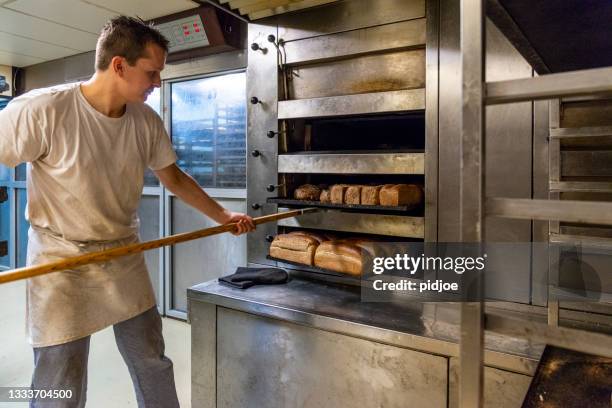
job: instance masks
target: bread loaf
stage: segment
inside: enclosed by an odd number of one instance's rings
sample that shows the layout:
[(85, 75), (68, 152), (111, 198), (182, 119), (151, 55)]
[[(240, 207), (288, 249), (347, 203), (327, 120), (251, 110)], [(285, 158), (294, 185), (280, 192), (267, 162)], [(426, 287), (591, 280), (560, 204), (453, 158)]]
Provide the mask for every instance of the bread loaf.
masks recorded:
[(381, 188), (379, 198), (381, 206), (401, 206), (403, 205), (414, 206), (420, 205), (423, 201), (423, 192), (421, 187), (413, 184), (398, 184), (394, 185), (386, 185)]
[(325, 241), (319, 245), (316, 251), (314, 259), (314, 265), (319, 268), (326, 269), (354, 276), (361, 276), (363, 267), (361, 252), (361, 248), (356, 245), (339, 241)]
[(332, 185), (330, 188), (330, 199), (331, 203), (336, 204), (343, 204), (344, 202), (344, 198), (345, 192), (349, 185), (345, 184), (335, 184), (337, 185)]
[(295, 236), (296, 235), (303, 236), (315, 239), (319, 244), (324, 241), (326, 241), (330, 239), (328, 235), (326, 234), (317, 233), (305, 231), (293, 231), (285, 235), (287, 235)]
[(320, 242), (316, 237), (305, 234), (292, 233), (288, 234), (280, 234), (276, 236), (270, 246), (270, 256), (277, 258), (307, 265), (313, 265), (315, 252)]
[(330, 189), (323, 189), (321, 192), (320, 197), (319, 199), (321, 203), (329, 203), (331, 202)]
[(361, 204), (361, 191), (363, 186), (359, 185), (352, 185), (348, 187), (347, 186), (344, 197), (344, 202), (345, 204), (349, 204), (356, 205)]
[(300, 200), (318, 201), (321, 193), (321, 189), (317, 186), (310, 184), (304, 184), (295, 189), (294, 194), (294, 198)]
[(361, 194), (360, 203), (363, 205), (380, 205), (379, 195), (382, 187), (381, 184), (377, 186), (363, 186), (361, 189)]

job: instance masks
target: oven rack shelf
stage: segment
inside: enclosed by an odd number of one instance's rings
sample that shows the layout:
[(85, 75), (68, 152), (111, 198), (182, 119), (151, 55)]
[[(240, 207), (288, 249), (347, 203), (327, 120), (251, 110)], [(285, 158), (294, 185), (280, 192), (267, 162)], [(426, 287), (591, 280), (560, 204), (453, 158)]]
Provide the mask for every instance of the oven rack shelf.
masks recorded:
[[(301, 271), (331, 276), (337, 278), (341, 278), (343, 282), (352, 285), (361, 286), (361, 276), (357, 277), (352, 275), (342, 273), (314, 266), (307, 265), (267, 255), (266, 259), (291, 266), (291, 267), (298, 267)], [(294, 268), (287, 268), (292, 269)]]
[(400, 206), (361, 205), (324, 203), (318, 201), (302, 200), (278, 197), (269, 197), (265, 201), (270, 204), (276, 204), (294, 207), (310, 207), (325, 208), (341, 210), (346, 210), (372, 212), (386, 212), (407, 215), (422, 216), (423, 209), (421, 205), (415, 206), (410, 206), (406, 205)]
[[(314, 229), (354, 233), (409, 238), (423, 239), (425, 226), (424, 217), (417, 217), (402, 215), (392, 215), (357, 213), (340, 211), (329, 209), (322, 209), (317, 212), (301, 215), (296, 217), (279, 220), (277, 226), (299, 228)], [(287, 211), (291, 209), (279, 206), (278, 211)]]

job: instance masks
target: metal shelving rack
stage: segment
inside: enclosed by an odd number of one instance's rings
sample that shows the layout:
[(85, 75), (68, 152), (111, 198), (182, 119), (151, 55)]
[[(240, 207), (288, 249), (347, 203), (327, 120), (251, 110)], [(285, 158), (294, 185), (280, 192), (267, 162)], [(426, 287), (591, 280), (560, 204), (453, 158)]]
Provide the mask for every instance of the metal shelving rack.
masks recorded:
[[(601, 68), (546, 75), (532, 78), (492, 82), (485, 82), (485, 13), (483, 0), (461, 0), (461, 72), (462, 76), (461, 155), (461, 183), (460, 188), (461, 238), (462, 242), (484, 242), (484, 219), (491, 216), (516, 219), (526, 219), (550, 221), (554, 225), (560, 221), (612, 225), (612, 202), (559, 201), (554, 190), (548, 200), (486, 197), (484, 193), (485, 170), (485, 106), (490, 105), (578, 96), (593, 96), (612, 93), (612, 68)], [(482, 301), (462, 303), (461, 314), (460, 368), (460, 407), (483, 407), (483, 374), (484, 330), (528, 338), (548, 344), (569, 349), (612, 358), (612, 336), (594, 332), (558, 326), (559, 304), (555, 300), (548, 303), (548, 324), (524, 315), (508, 316), (486, 311)], [(551, 132), (553, 142), (551, 149), (553, 171), (558, 162), (554, 160), (556, 140), (568, 131), (556, 130)], [(610, 130), (598, 128), (582, 128), (574, 131), (582, 136), (597, 135)], [(553, 177), (559, 172), (552, 171), (552, 185), (561, 182)], [(601, 188), (606, 186), (596, 185), (589, 188)]]

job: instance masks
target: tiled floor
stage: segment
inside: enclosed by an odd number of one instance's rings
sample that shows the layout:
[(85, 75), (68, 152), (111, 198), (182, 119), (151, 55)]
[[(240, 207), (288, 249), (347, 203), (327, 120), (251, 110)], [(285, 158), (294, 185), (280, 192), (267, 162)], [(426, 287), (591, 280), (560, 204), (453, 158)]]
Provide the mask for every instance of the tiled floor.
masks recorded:
[[(0, 386), (29, 386), (33, 366), (31, 349), (25, 338), (25, 284), (21, 282), (0, 285)], [(88, 401), (87, 408), (130, 407), (137, 407), (128, 371), (115, 345), (112, 328), (108, 328), (92, 336), (89, 361)], [(173, 360), (175, 368), (175, 379), (181, 407), (186, 408), (190, 407), (190, 326), (182, 321), (164, 318), (163, 321), (167, 355)], [(27, 403), (0, 403), (0, 407), (13, 408), (27, 407)]]

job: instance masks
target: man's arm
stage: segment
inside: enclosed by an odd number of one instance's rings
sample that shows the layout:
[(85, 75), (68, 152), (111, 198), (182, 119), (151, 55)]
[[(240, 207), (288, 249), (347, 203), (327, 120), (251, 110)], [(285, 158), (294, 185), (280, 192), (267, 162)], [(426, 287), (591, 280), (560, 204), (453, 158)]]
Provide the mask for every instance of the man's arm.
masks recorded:
[(245, 214), (233, 212), (226, 209), (219, 204), (206, 193), (193, 178), (180, 169), (175, 163), (162, 169), (154, 171), (161, 183), (184, 202), (195, 208), (215, 221), (220, 224), (224, 224), (232, 222), (238, 222), (238, 227), (235, 235), (237, 235), (254, 230), (255, 226), (251, 217)]

